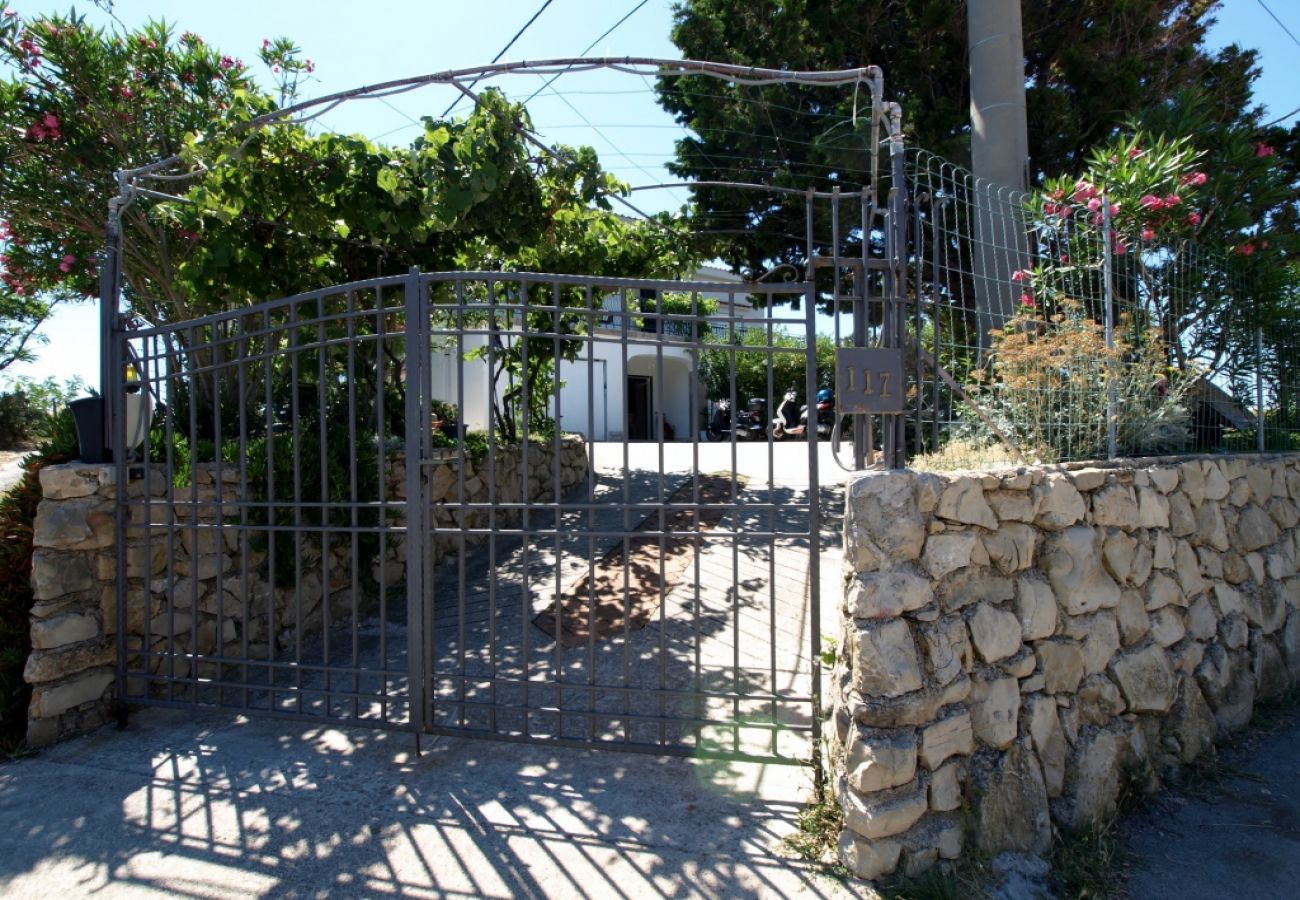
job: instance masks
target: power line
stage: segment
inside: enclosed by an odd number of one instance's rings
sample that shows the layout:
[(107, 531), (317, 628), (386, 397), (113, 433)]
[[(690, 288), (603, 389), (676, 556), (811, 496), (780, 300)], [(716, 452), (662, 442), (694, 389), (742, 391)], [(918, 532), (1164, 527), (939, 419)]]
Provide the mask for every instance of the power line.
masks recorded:
[[(589, 44), (578, 56), (583, 57), (645, 5), (649, 0), (641, 0), (635, 6), (601, 35)], [(571, 67), (567, 67), (554, 75), (523, 102), (525, 106), (547, 88)]]
[[(536, 20), (551, 4), (554, 0), (545, 0), (542, 4), (493, 59), (492, 64), (498, 62), (513, 45)], [(439, 118), (446, 118), (459, 103), (464, 95), (462, 94), (457, 96)], [(471, 81), (469, 87), (473, 88), (480, 80), (481, 76)]]
[(1289, 29), (1275, 13), (1265, 4), (1264, 0), (1256, 0), (1265, 11), (1282, 29), (1299, 48), (1300, 46), (1300, 41)]
[(1285, 114), (1259, 127), (1261, 130), (1277, 124), (1295, 115), (1300, 112), (1300, 107), (1296, 107), (1296, 108)]

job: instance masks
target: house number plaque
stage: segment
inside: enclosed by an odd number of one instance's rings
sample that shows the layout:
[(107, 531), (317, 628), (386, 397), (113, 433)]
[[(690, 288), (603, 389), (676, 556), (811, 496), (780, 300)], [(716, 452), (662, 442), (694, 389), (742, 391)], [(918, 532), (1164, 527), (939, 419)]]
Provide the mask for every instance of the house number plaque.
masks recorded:
[(840, 414), (879, 413), (901, 413), (904, 409), (904, 391), (902, 349), (854, 348), (838, 348), (836, 355), (836, 392)]

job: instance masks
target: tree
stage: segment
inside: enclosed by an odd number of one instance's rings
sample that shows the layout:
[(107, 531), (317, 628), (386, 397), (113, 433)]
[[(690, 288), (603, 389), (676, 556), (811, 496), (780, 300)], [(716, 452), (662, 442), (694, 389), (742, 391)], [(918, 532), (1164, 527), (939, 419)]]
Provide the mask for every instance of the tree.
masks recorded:
[[(5, 244), (0, 278), (9, 297), (40, 298), (46, 310), (54, 303), (79, 300), (97, 295), (98, 255), (104, 244), (109, 199), (118, 193), (115, 172), (140, 166), (182, 151), (187, 137), (238, 109), (269, 110), (270, 99), (258, 93), (242, 63), (211, 48), (188, 31), (177, 38), (168, 24), (155, 22), (131, 33), (112, 33), (90, 27), (77, 14), (23, 19), (0, 0), (0, 59), (10, 73), (0, 83), (0, 238)], [(184, 309), (186, 300), (176, 281), (177, 268), (187, 255), (188, 243), (150, 214), (147, 204), (133, 204), (124, 211), (124, 278), (131, 297), (148, 299), (148, 308)], [(27, 323), (44, 317), (39, 307), (27, 307)]]
[[(1080, 169), (1088, 150), (1108, 140), (1126, 118), (1197, 88), (1217, 121), (1252, 126), (1259, 120), (1250, 107), (1250, 84), (1257, 75), (1254, 52), (1230, 47), (1213, 54), (1202, 46), (1214, 4), (1205, 0), (1048, 0), (1023, 5), (1030, 151), (1034, 178)], [(878, 65), (884, 70), (886, 99), (901, 103), (908, 142), (963, 165), (968, 159), (969, 106), (965, 6), (961, 0), (904, 0), (890, 3), (855, 0), (685, 0), (676, 7), (673, 40), (686, 57), (791, 69), (823, 69)], [(805, 187), (860, 189), (866, 181), (870, 155), (864, 116), (852, 117), (861, 96), (804, 86), (744, 87), (693, 77), (661, 78), (658, 88), (662, 105), (695, 134), (678, 141), (676, 175), (704, 180), (739, 180)], [(755, 277), (782, 261), (802, 264), (803, 204), (776, 202), (766, 195), (697, 188), (699, 228), (717, 233), (716, 251), (735, 269)], [(817, 234), (829, 233), (823, 220)]]

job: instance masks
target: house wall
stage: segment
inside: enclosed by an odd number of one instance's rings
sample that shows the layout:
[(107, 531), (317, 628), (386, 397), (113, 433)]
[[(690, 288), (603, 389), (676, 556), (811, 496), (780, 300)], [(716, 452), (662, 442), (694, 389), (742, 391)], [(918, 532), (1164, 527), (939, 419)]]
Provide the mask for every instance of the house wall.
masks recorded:
[(1247, 724), (1257, 701), (1282, 693), (1300, 678), (1300, 458), (1254, 456), (938, 475), (899, 471), (862, 474), (848, 483), (845, 522), (846, 592), (841, 610), (839, 656), (832, 675), (827, 759), (844, 819), (839, 848), (844, 864), (868, 879), (901, 869), (912, 874), (968, 851), (1045, 853), (1056, 829), (1083, 827), (1112, 811), (1126, 779), (1150, 789), (1166, 774), (1210, 750), (1216, 738)]

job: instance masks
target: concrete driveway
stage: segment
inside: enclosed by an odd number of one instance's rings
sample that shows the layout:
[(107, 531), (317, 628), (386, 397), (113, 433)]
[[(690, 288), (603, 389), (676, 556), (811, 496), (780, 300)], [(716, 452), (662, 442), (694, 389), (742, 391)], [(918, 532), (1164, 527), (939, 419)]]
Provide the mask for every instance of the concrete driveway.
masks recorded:
[(434, 897), (875, 896), (860, 886), (847, 887), (779, 851), (779, 840), (790, 831), (809, 788), (807, 771), (791, 767), (743, 765), (460, 739), (428, 739), (419, 757), (411, 735), (325, 728), (277, 720), (148, 709), (135, 715), (125, 732), (108, 729), (0, 767), (0, 893), (7, 897), (346, 897), (391, 894)]

